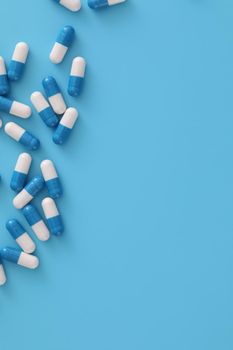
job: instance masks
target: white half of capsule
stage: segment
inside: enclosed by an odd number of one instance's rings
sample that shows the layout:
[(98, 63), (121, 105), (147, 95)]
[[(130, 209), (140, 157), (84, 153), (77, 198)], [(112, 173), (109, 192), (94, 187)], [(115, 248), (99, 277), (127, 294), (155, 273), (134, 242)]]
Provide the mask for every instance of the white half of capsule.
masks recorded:
[(54, 64), (58, 64), (62, 62), (66, 53), (68, 49), (69, 48), (65, 46), (60, 43), (56, 42), (55, 43), (52, 49), (49, 57), (52, 63), (53, 62)]
[(31, 164), (32, 160), (32, 157), (27, 153), (21, 153), (18, 158), (17, 163), (16, 161), (15, 171), (25, 174), (28, 174)]
[(42, 206), (46, 219), (49, 219), (59, 215), (59, 213), (55, 202), (52, 198), (48, 197), (42, 201)]
[(9, 112), (12, 115), (22, 118), (29, 118), (31, 114), (31, 109), (28, 105), (15, 101), (12, 102), (11, 108)]
[(39, 259), (35, 256), (28, 254), (24, 252), (23, 251), (20, 255), (19, 259), (17, 263), (17, 264), (30, 269), (34, 269), (38, 267), (39, 263)]
[(65, 7), (71, 11), (75, 12), (80, 10), (81, 6), (81, 1), (79, 0), (61, 0), (60, 3), (61, 5)]
[(6, 276), (3, 265), (1, 263), (0, 266), (0, 286), (4, 285), (6, 282)]
[(24, 64), (26, 62), (29, 50), (29, 49), (28, 45), (24, 42), (20, 42), (18, 43), (17, 43), (13, 53), (12, 60), (17, 61)]
[(39, 113), (49, 107), (50, 107), (49, 104), (42, 93), (38, 91), (32, 93), (31, 97), (31, 101), (35, 108), (38, 113)]
[(55, 167), (52, 161), (50, 160), (44, 160), (43, 162), (42, 160), (40, 167), (41, 167), (41, 171), (45, 181), (49, 181), (50, 180), (58, 177)]
[(17, 124), (13, 122), (8, 122), (5, 126), (4, 131), (5, 129), (6, 134), (7, 134), (11, 137), (18, 142), (26, 130), (22, 128), (22, 127)]
[(29, 235), (26, 232), (24, 233), (16, 239), (17, 244), (20, 246), (25, 253), (29, 253), (29, 254), (34, 252), (36, 248), (36, 246), (35, 244)]
[(70, 129), (72, 129), (78, 117), (78, 112), (76, 108), (71, 107), (69, 108), (68, 108), (63, 116), (60, 121), (60, 125), (62, 125)]
[(59, 115), (64, 113), (66, 110), (66, 106), (65, 102), (61, 93), (58, 93), (48, 98), (51, 105), (55, 113)]
[(6, 75), (6, 69), (4, 60), (2, 56), (0, 56), (0, 75)]
[(43, 221), (44, 220), (40, 220), (40, 221), (33, 225), (31, 227), (33, 231), (39, 240), (43, 241), (47, 241), (49, 239), (50, 235), (50, 233), (47, 227)]
[(108, 0), (108, 2), (109, 6), (114, 5), (125, 2), (127, 0)]
[(86, 64), (86, 62), (84, 58), (82, 57), (75, 57), (72, 62), (71, 70), (70, 75), (73, 76), (81, 77), (83, 78), (85, 74)]
[(13, 204), (16, 209), (21, 209), (28, 203), (33, 199), (33, 195), (32, 197), (31, 194), (29, 194), (24, 188), (13, 200)]

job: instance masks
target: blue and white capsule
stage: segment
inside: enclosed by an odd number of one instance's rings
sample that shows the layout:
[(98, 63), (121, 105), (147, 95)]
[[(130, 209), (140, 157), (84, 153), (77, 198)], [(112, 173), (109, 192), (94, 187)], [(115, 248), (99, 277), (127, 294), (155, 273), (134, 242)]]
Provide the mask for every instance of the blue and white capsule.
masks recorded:
[(56, 81), (53, 77), (49, 76), (45, 78), (44, 78), (42, 82), (44, 89), (45, 93), (54, 112), (59, 115), (63, 114), (66, 110), (66, 105), (60, 89)]
[(17, 194), (13, 200), (13, 204), (16, 209), (21, 209), (25, 206), (42, 190), (44, 186), (44, 181), (42, 177), (40, 176), (36, 176), (28, 183), (22, 191)]
[(5, 126), (4, 131), (5, 129), (6, 134), (9, 136), (17, 142), (28, 148), (30, 150), (37, 150), (40, 146), (40, 141), (33, 135), (17, 124), (13, 122), (8, 122)]
[(31, 101), (35, 108), (38, 113), (45, 124), (49, 127), (56, 127), (59, 122), (57, 115), (56, 115), (51, 107), (41, 92), (37, 91), (31, 94)]
[(49, 57), (51, 61), (55, 64), (58, 64), (62, 62), (66, 54), (74, 39), (75, 35), (75, 31), (73, 27), (68, 25), (64, 26), (60, 32), (52, 49)]
[(6, 227), (8, 231), (15, 240), (19, 246), (25, 253), (29, 253), (29, 254), (35, 251), (36, 247), (35, 243), (33, 241), (22, 225), (15, 219), (10, 219), (12, 220), (8, 220), (6, 224)]
[(73, 12), (76, 12), (80, 10), (81, 6), (81, 1), (79, 0), (56, 0), (54, 1), (58, 3), (69, 10)]
[(64, 229), (63, 223), (55, 202), (52, 198), (48, 197), (42, 201), (42, 206), (47, 222), (49, 229), (52, 234), (56, 236), (60, 236), (63, 233)]
[(8, 69), (8, 76), (9, 80), (16, 81), (20, 79), (22, 77), (26, 62), (28, 55), (29, 49), (28, 45), (24, 42), (18, 42), (16, 46), (10, 63)]
[(68, 91), (69, 95), (74, 96), (74, 97), (80, 95), (82, 91), (83, 87), (85, 73), (86, 67), (86, 62), (84, 58), (82, 57), (75, 57), (72, 62), (71, 70), (69, 80), (68, 87)]
[(24, 187), (26, 183), (32, 160), (32, 157), (27, 153), (21, 153), (18, 158), (12, 176), (10, 184), (11, 189), (16, 192), (20, 192)]
[(6, 282), (6, 276), (4, 268), (1, 257), (0, 258), (0, 286), (4, 285)]
[(43, 162), (42, 160), (40, 167), (41, 167), (41, 171), (47, 187), (49, 195), (54, 199), (59, 198), (62, 194), (62, 188), (61, 183), (59, 178), (55, 167), (52, 161), (50, 160), (44, 160)]
[(5, 63), (3, 57), (0, 56), (0, 95), (4, 95), (8, 93), (9, 93), (10, 88), (7, 75)]
[(125, 2), (127, 0), (88, 0), (88, 4), (91, 9), (98, 9), (107, 7), (118, 4)]
[(72, 107), (68, 108), (63, 116), (60, 121), (57, 127), (53, 136), (53, 140), (56, 144), (60, 145), (66, 142), (68, 139), (74, 126), (76, 121), (78, 117), (78, 113), (77, 109), (76, 109)]
[(36, 269), (39, 265), (39, 259), (35, 256), (24, 252), (18, 249), (7, 247), (4, 248), (0, 250), (0, 255), (2, 259), (9, 261), (29, 269)]
[(10, 99), (2, 96), (0, 96), (0, 110), (3, 112), (11, 114), (11, 115), (25, 119), (25, 118), (29, 118), (31, 115), (31, 108), (27, 105)]
[(31, 227), (31, 228), (39, 240), (43, 241), (47, 241), (50, 237), (50, 233), (40, 214), (36, 208), (31, 204), (27, 204), (23, 209), (23, 213), (28, 223)]

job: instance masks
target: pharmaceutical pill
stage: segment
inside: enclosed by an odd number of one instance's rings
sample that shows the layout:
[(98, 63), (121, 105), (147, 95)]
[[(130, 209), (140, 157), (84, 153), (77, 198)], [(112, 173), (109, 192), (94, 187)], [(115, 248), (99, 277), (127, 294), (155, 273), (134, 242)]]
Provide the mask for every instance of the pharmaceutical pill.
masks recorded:
[(28, 54), (29, 50), (29, 49), (28, 45), (24, 42), (20, 42), (16, 45), (8, 70), (8, 78), (13, 81), (16, 81), (20, 79), (23, 73)]
[(30, 253), (34, 252), (36, 248), (35, 244), (22, 225), (15, 219), (11, 219), (6, 223), (6, 227), (9, 232), (14, 239), (15, 239), (17, 243), (23, 251), (30, 254)]
[(74, 96), (76, 96), (80, 95), (81, 91), (82, 91), (85, 73), (86, 65), (85, 59), (81, 57), (75, 57), (73, 60), (70, 74), (68, 87), (68, 91), (69, 95)]
[(5, 130), (6, 134), (7, 134), (16, 141), (23, 145), (29, 149), (32, 150), (36, 150), (38, 149), (40, 145), (40, 141), (34, 136), (29, 132), (27, 131), (17, 124), (13, 122), (8, 122), (5, 126)]
[(21, 153), (18, 158), (16, 164), (15, 168), (13, 172), (10, 184), (11, 189), (17, 192), (20, 192), (24, 187), (27, 179), (27, 175), (28, 175), (32, 160), (32, 157), (27, 153)]
[(68, 108), (63, 116), (60, 121), (60, 122), (57, 127), (53, 136), (53, 139), (54, 143), (59, 144), (63, 144), (69, 138), (71, 131), (73, 128), (78, 116), (78, 112), (75, 108), (71, 107), (69, 108)]
[(61, 235), (63, 233), (64, 229), (63, 223), (61, 217), (59, 213), (56, 205), (53, 199), (48, 197), (42, 201), (42, 206), (44, 213), (45, 217), (46, 217), (49, 229), (51, 233), (57, 236)]
[(4, 259), (19, 265), (30, 269), (34, 269), (38, 267), (39, 263), (39, 259), (35, 256), (24, 252), (18, 249), (7, 247), (6, 247), (0, 250), (0, 256)]
[(127, 0), (88, 0), (88, 4), (91, 9), (97, 9), (105, 7), (107, 7), (118, 4), (125, 2)]
[(54, 199), (55, 199), (61, 196), (62, 194), (62, 189), (59, 177), (58, 176), (57, 172), (53, 163), (51, 160), (45, 160), (41, 162), (41, 168), (42, 174), (50, 196), (51, 197)]
[(7, 76), (5, 64), (3, 57), (0, 56), (0, 95), (4, 95), (8, 93), (10, 89), (9, 86), (8, 78)]
[(37, 91), (31, 94), (31, 101), (41, 118), (48, 127), (55, 127), (58, 123), (59, 122), (58, 118), (49, 104), (41, 92)]
[(79, 0), (55, 0), (55, 2), (56, 2), (63, 6), (69, 10), (73, 12), (76, 12), (80, 10), (81, 6), (81, 1)]
[(13, 205), (14, 205), (16, 209), (21, 209), (26, 205), (36, 196), (38, 192), (42, 190), (44, 186), (44, 181), (42, 177), (40, 176), (36, 176), (29, 182), (21, 192), (19, 192), (13, 200)]
[(60, 89), (56, 81), (53, 77), (49, 76), (50, 77), (46, 77), (42, 82), (45, 92), (46, 95), (53, 109), (56, 114), (63, 114), (66, 110), (66, 105)]
[(0, 97), (0, 110), (3, 112), (8, 113), (14, 116), (22, 118), (29, 118), (31, 115), (31, 109), (29, 106), (19, 102), (11, 100), (11, 99), (1, 96)]
[(6, 282), (6, 276), (2, 261), (1, 256), (0, 259), (0, 286), (4, 285)]
[(31, 227), (31, 228), (39, 240), (43, 241), (47, 241), (49, 239), (50, 235), (50, 233), (42, 218), (42, 217), (36, 208), (31, 204), (29, 204), (24, 207), (22, 211), (28, 223)]
[(74, 39), (75, 33), (75, 29), (71, 26), (68, 25), (63, 27), (59, 34), (53, 47), (50, 54), (50, 59), (52, 63), (58, 64), (62, 62), (66, 54)]

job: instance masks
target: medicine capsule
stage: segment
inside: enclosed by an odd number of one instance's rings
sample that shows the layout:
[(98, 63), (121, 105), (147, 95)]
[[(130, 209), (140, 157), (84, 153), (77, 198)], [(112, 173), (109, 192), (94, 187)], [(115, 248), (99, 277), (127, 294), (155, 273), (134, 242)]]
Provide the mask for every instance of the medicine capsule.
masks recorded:
[(63, 144), (69, 137), (71, 132), (78, 117), (78, 112), (75, 108), (71, 107), (69, 108), (68, 108), (63, 116), (60, 121), (60, 122), (57, 127), (53, 136), (53, 139), (54, 143), (59, 144)]
[(31, 94), (31, 101), (41, 118), (48, 127), (53, 127), (57, 126), (58, 122), (59, 122), (58, 118), (49, 104), (41, 92), (37, 91)]
[(11, 99), (1, 96), (0, 97), (0, 110), (3, 112), (8, 113), (14, 116), (22, 118), (29, 118), (31, 115), (31, 109), (29, 106), (19, 102), (11, 100)]
[(45, 91), (45, 93), (53, 109), (56, 114), (63, 114), (66, 110), (66, 105), (60, 89), (56, 81), (53, 77), (50, 76), (43, 79), (42, 83)]
[(15, 219), (11, 219), (6, 223), (6, 227), (9, 232), (14, 239), (15, 239), (17, 243), (23, 251), (30, 254), (30, 253), (34, 252), (36, 248), (35, 244), (22, 225)]
[(27, 179), (27, 175), (28, 175), (32, 160), (32, 157), (27, 153), (21, 153), (18, 158), (15, 168), (13, 172), (10, 184), (10, 186), (13, 191), (20, 192), (24, 187)]
[(85, 73), (86, 65), (85, 59), (81, 57), (75, 57), (73, 60), (70, 74), (68, 87), (68, 91), (69, 95), (74, 96), (76, 96), (80, 95), (81, 91), (82, 91)]
[(0, 95), (4, 95), (8, 93), (10, 89), (7, 75), (6, 70), (5, 63), (3, 57), (0, 56)]
[(45, 160), (41, 162), (41, 168), (42, 174), (50, 196), (54, 199), (55, 199), (61, 196), (62, 194), (62, 189), (59, 177), (58, 176), (57, 172), (53, 163), (51, 160)]
[(49, 57), (50, 57), (51, 62), (58, 64), (62, 62), (66, 54), (74, 39), (75, 34), (75, 30), (72, 26), (66, 25), (68, 26), (64, 26), (60, 32), (52, 49)]
[(42, 201), (42, 206), (45, 216), (46, 217), (49, 229), (52, 234), (58, 236), (62, 234), (64, 230), (64, 228), (62, 220), (57, 208), (57, 207), (53, 199), (48, 197)]
[(17, 124), (13, 122), (9, 122), (5, 125), (5, 129), (4, 129), (6, 133), (7, 134), (16, 141), (23, 145), (29, 149), (32, 150), (36, 150), (38, 149), (40, 145), (40, 141), (34, 136), (29, 132), (27, 131)]
[(35, 269), (37, 268), (39, 264), (39, 260), (36, 256), (28, 254), (18, 249), (7, 247), (4, 248), (0, 250), (0, 256), (4, 259), (24, 267), (31, 269)]
[(50, 233), (42, 218), (42, 217), (38, 211), (33, 205), (29, 204), (23, 208), (23, 214), (25, 217), (28, 223), (31, 227), (31, 228), (39, 240), (43, 241), (47, 241), (49, 239), (50, 235)]
[(0, 259), (0, 286), (4, 285), (6, 282), (6, 278), (5, 271), (3, 265), (1, 257)]
[(24, 42), (20, 42), (16, 45), (8, 70), (8, 78), (13, 81), (16, 81), (20, 79), (23, 73), (28, 54), (29, 50), (29, 49), (28, 45)]
[(81, 6), (81, 1), (79, 0), (55, 0), (55, 2), (56, 2), (63, 6), (69, 10), (73, 12), (76, 12), (80, 10)]
[(88, 6), (92, 9), (97, 9), (105, 7), (107, 7), (118, 4), (125, 2), (127, 0), (88, 0)]
[(27, 184), (23, 190), (16, 195), (13, 201), (13, 205), (14, 205), (16, 209), (21, 209), (26, 205), (36, 196), (38, 192), (42, 190), (44, 186), (44, 181), (42, 177), (40, 176), (36, 176)]

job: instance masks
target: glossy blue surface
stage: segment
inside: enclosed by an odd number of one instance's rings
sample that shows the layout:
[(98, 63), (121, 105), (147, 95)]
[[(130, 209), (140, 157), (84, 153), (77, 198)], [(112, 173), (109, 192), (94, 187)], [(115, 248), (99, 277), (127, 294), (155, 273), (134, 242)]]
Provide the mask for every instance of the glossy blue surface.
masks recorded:
[(47, 76), (49, 77), (44, 78), (42, 82), (42, 83), (45, 93), (48, 98), (61, 92), (61, 91), (54, 77), (51, 76)]
[(67, 127), (60, 124), (59, 124), (56, 129), (53, 135), (53, 140), (55, 144), (60, 145), (61, 145), (67, 141), (70, 136), (72, 129), (68, 128)]
[(59, 198), (62, 194), (63, 193), (62, 188), (60, 181), (60, 180), (57, 176), (56, 178), (46, 181), (45, 184), (46, 184), (49, 195), (51, 197), (54, 199)]
[(23, 214), (25, 217), (29, 225), (32, 226), (42, 220), (42, 216), (41, 215), (35, 206), (31, 204), (27, 205), (22, 209)]
[(18, 142), (27, 148), (27, 149), (32, 150), (37, 150), (40, 146), (40, 141), (33, 135), (30, 132), (26, 131), (25, 131), (21, 137)]
[(16, 239), (26, 232), (26, 231), (22, 225), (20, 224), (18, 220), (14, 219), (9, 219), (6, 224), (6, 228), (14, 239)]
[(68, 25), (67, 25), (63, 27), (61, 31), (60, 31), (56, 41), (57, 42), (67, 47), (70, 47), (75, 37), (75, 31), (73, 27)]
[(27, 178), (27, 174), (19, 172), (14, 170), (12, 176), (10, 184), (11, 189), (16, 192), (20, 192), (24, 187), (26, 183)]
[(104, 8), (109, 6), (108, 0), (88, 0), (88, 4), (91, 9), (95, 9)]
[(9, 80), (14, 81), (18, 81), (22, 76), (24, 71), (25, 65), (25, 63), (20, 62), (12, 60), (11, 61), (9, 65), (8, 72), (8, 76)]
[(46, 220), (46, 221), (48, 225), (49, 230), (52, 234), (56, 236), (60, 236), (64, 231), (64, 227), (62, 219), (60, 215), (57, 216), (53, 217), (52, 217)]
[(70, 75), (68, 86), (68, 91), (69, 95), (74, 96), (74, 97), (80, 95), (82, 91), (83, 87), (84, 79), (83, 77), (71, 76)]
[(1, 249), (0, 250), (0, 255), (2, 259), (2, 260), (6, 260), (14, 263), (17, 264), (20, 257), (22, 251), (21, 250), (9, 247), (5, 247)]
[(13, 104), (13, 100), (10, 99), (6, 97), (0, 96), (0, 111), (2, 112), (9, 113), (12, 105)]
[(10, 88), (9, 86), (8, 79), (6, 74), (2, 74), (1, 76), (0, 74), (0, 95), (4, 95), (8, 93), (9, 93)]
[(56, 115), (53, 111), (51, 107), (50, 106), (46, 108), (39, 113), (40, 116), (44, 122), (48, 127), (52, 127), (52, 128), (56, 126), (57, 125), (59, 121), (57, 116)]
[(37, 195), (39, 191), (41, 191), (43, 188), (45, 184), (45, 183), (42, 177), (40, 176), (36, 176), (25, 186), (25, 190), (33, 197)]

